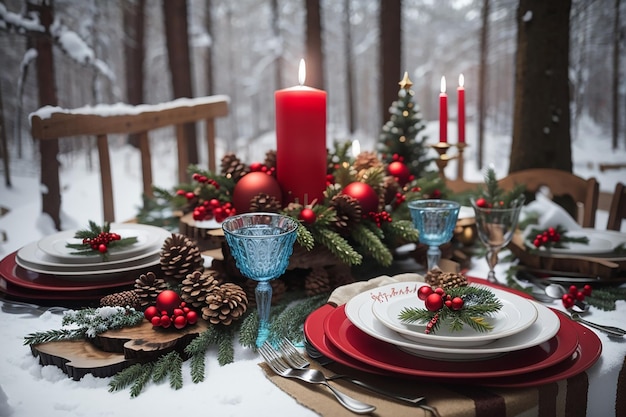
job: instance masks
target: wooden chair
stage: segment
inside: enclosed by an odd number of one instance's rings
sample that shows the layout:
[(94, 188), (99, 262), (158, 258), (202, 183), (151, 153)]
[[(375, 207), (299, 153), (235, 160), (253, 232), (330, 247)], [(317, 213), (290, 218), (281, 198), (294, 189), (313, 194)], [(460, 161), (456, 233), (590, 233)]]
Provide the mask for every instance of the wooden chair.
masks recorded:
[(48, 118), (48, 111), (43, 109), (35, 113), (31, 118), (31, 132), (34, 139), (44, 140), (87, 135), (96, 136), (100, 167), (104, 221), (115, 222), (113, 193), (108, 136), (114, 134), (138, 134), (141, 157), (143, 186), (143, 193), (149, 197), (153, 195), (152, 188), (153, 182), (152, 175), (151, 156), (148, 132), (165, 127), (174, 126), (177, 140), (178, 156), (178, 178), (180, 183), (188, 181), (187, 171), (189, 163), (184, 133), (184, 125), (204, 120), (206, 124), (206, 140), (209, 170), (215, 172), (216, 167), (215, 154), (215, 118), (228, 116), (228, 96), (210, 96), (205, 98), (180, 99), (156, 105), (104, 105), (67, 110), (54, 107)]
[[(570, 197), (576, 207), (574, 216), (579, 224), (584, 227), (594, 227), (599, 195), (599, 184), (595, 178), (584, 179), (566, 171), (547, 168), (535, 168), (514, 172), (499, 180), (499, 185), (506, 190), (512, 189), (517, 185), (523, 184), (528, 192), (534, 194), (543, 187), (547, 187), (553, 197)], [(476, 190), (480, 187), (480, 183), (465, 182), (460, 179), (446, 182), (447, 187), (452, 191), (458, 193)]]
[(620, 231), (621, 229), (622, 220), (626, 218), (626, 186), (622, 183), (617, 183), (612, 197), (610, 206), (609, 210), (609, 214), (607, 224), (607, 230), (611, 230)]

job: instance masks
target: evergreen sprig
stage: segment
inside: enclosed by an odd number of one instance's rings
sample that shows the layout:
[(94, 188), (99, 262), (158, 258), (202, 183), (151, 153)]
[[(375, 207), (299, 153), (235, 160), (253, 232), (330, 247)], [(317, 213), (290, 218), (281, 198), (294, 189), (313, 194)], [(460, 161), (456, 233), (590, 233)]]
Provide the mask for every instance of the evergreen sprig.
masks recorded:
[(65, 247), (76, 250), (76, 251), (69, 254), (86, 256), (95, 254), (101, 256), (103, 260), (107, 259), (109, 254), (109, 250), (126, 247), (137, 243), (137, 237), (134, 236), (130, 237), (120, 238), (116, 240), (107, 241), (106, 243), (107, 251), (103, 252), (93, 248), (89, 242), (89, 241), (98, 239), (104, 234), (110, 234), (110, 223), (106, 221), (102, 227), (89, 219), (89, 229), (78, 230), (75, 234), (74, 237), (82, 240), (82, 243), (67, 243)]
[(315, 231), (315, 238), (319, 243), (323, 245), (342, 262), (348, 265), (358, 265), (362, 263), (363, 256), (352, 247), (347, 240), (340, 235), (340, 234), (329, 229), (319, 229)]
[(362, 223), (361, 223), (352, 229), (352, 235), (356, 242), (368, 252), (377, 262), (383, 266), (390, 266), (393, 261), (393, 255), (390, 250), (381, 240), (377, 233), (381, 233), (378, 228), (373, 229)]
[(139, 324), (143, 321), (144, 317), (143, 313), (130, 308), (116, 307), (101, 307), (97, 308), (87, 308), (79, 310), (69, 310), (65, 312), (62, 321), (62, 326), (68, 326), (72, 325), (76, 328), (68, 329), (52, 330), (32, 333), (26, 336), (24, 340), (24, 345), (31, 345), (64, 340), (73, 340), (83, 338), (93, 338), (102, 333), (111, 330), (135, 326)]
[(605, 311), (612, 311), (616, 309), (616, 300), (626, 300), (626, 288), (618, 287), (604, 287), (600, 288), (594, 288), (591, 294), (584, 299), (590, 305)]
[(480, 193), (480, 197), (484, 198), (488, 207), (499, 208), (511, 208), (512, 205), (518, 206), (525, 190), (525, 184), (516, 184), (511, 190), (507, 191), (501, 188), (498, 182), (495, 171), (493, 167), (489, 167), (485, 172), (484, 186)]
[(152, 379), (152, 372), (154, 365), (152, 362), (141, 364), (134, 364), (113, 376), (112, 380), (109, 383), (109, 392), (119, 391), (131, 386), (130, 394), (133, 398), (138, 396), (142, 392), (144, 388)]
[(420, 308), (404, 308), (399, 314), (399, 319), (404, 322), (409, 323), (433, 323), (429, 333), (435, 333), (439, 328), (442, 323), (448, 323), (448, 328), (452, 331), (460, 331), (466, 325), (479, 332), (486, 332), (494, 328), (485, 318), (502, 309), (502, 303), (489, 289), (475, 286), (463, 286), (465, 287), (449, 288), (446, 290), (448, 295), (452, 298), (459, 297), (463, 298), (463, 306), (459, 311), (448, 307), (444, 304), (442, 308), (436, 311), (432, 311)]

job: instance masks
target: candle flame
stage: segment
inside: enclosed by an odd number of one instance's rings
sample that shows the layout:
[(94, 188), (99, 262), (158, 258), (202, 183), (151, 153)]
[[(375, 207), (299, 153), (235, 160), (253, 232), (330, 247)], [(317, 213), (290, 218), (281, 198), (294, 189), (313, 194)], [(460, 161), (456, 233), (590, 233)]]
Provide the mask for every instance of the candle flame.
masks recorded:
[(446, 91), (446, 83), (445, 76), (442, 76), (441, 81), (440, 87), (440, 91), (441, 93), (445, 93)]
[(305, 63), (304, 59), (301, 59), (299, 63), (299, 68), (298, 75), (299, 83), (301, 86), (304, 85), (306, 76), (306, 70)]
[(464, 75), (461, 73), (459, 76), (459, 85), (460, 87), (464, 87)]

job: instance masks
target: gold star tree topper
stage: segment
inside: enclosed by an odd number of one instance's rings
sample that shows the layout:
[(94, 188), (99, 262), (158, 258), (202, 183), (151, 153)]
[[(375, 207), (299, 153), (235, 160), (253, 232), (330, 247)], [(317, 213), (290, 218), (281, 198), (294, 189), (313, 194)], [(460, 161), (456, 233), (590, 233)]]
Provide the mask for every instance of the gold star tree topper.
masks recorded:
[(399, 82), (400, 87), (404, 89), (409, 90), (412, 86), (413, 84), (409, 78), (408, 73), (409, 72), (405, 72), (404, 75), (403, 79)]

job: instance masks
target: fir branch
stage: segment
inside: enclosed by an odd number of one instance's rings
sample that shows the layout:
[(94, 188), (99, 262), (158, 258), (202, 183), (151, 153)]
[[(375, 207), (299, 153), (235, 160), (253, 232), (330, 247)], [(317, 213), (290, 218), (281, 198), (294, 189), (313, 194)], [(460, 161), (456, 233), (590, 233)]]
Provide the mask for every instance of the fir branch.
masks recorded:
[(131, 385), (131, 397), (137, 397), (151, 378), (152, 376), (153, 363), (138, 364), (140, 363), (131, 366), (114, 375), (109, 383), (109, 392), (119, 391)]
[(302, 339), (302, 327), (305, 320), (308, 315), (317, 308), (321, 306), (328, 299), (329, 293), (323, 293), (311, 297), (307, 297), (297, 303), (289, 304), (277, 317), (273, 319), (270, 325), (270, 341), (276, 342), (283, 338), (298, 341)]
[(351, 235), (360, 245), (364, 247), (367, 251), (377, 262), (383, 266), (390, 266), (393, 261), (393, 256), (389, 249), (378, 237), (374, 232), (361, 223), (352, 229)]
[(169, 364), (170, 376), (169, 380), (169, 384), (171, 388), (176, 390), (181, 389), (183, 385), (182, 368), (183, 362), (183, 358), (175, 351), (171, 353), (177, 353), (168, 360)]
[(185, 347), (184, 352), (188, 355), (195, 355), (204, 354), (209, 348), (213, 344), (217, 343), (218, 337), (218, 333), (215, 326), (211, 326), (201, 333), (195, 338)]
[(36, 345), (51, 342), (82, 339), (85, 337), (85, 329), (61, 329), (59, 330), (53, 330), (31, 333), (26, 336), (23, 343), (25, 345)]
[(458, 331), (462, 329), (464, 324), (479, 332), (485, 332), (493, 328), (491, 324), (487, 321), (485, 316), (488, 316), (498, 311), (502, 308), (502, 303), (489, 289), (475, 286), (464, 286), (466, 287), (448, 288), (446, 291), (451, 298), (460, 297), (464, 300), (463, 307), (459, 310), (454, 310), (445, 306), (436, 311), (430, 311), (424, 308), (406, 307), (401, 310), (398, 317), (401, 321), (408, 323), (432, 323), (432, 327), (429, 331), (428, 327), (426, 332), (435, 333), (439, 328), (441, 323), (448, 323), (450, 331)]
[(612, 311), (616, 309), (616, 300), (626, 300), (626, 288), (616, 287), (605, 287), (594, 289), (591, 294), (584, 299), (588, 304), (606, 311)]
[[(155, 364), (152, 373), (152, 382), (159, 383), (166, 379), (169, 373), (171, 372), (173, 364), (176, 360), (177, 356), (180, 360), (180, 355), (176, 351), (172, 351), (168, 353), (159, 357)], [(181, 361), (182, 364), (182, 358)]]
[(413, 225), (412, 221), (406, 220), (395, 220), (391, 222), (385, 222), (382, 224), (383, 230), (385, 236), (385, 240), (389, 240), (392, 238), (400, 238), (408, 242), (417, 242), (419, 239), (419, 233)]
[(311, 233), (303, 224), (299, 223), (297, 230), (297, 242), (303, 247), (309, 251), (313, 249), (314, 245), (314, 239)]
[(220, 331), (219, 329), (220, 336), (218, 339), (218, 353), (217, 360), (221, 367), (234, 361), (234, 329), (232, 329), (232, 326), (221, 326)]
[(204, 381), (205, 373), (205, 353), (199, 353), (191, 356), (189, 362), (190, 360), (190, 371), (193, 384), (194, 383), (199, 383)]
[(362, 261), (362, 255), (357, 252), (342, 236), (335, 232), (328, 229), (321, 229), (316, 231), (316, 240), (326, 247), (329, 251), (345, 264), (350, 265), (359, 265)]
[(253, 349), (256, 349), (256, 338), (258, 333), (258, 329), (259, 319), (257, 310), (253, 309), (242, 321), (241, 319), (240, 329), (239, 342), (242, 346)]

